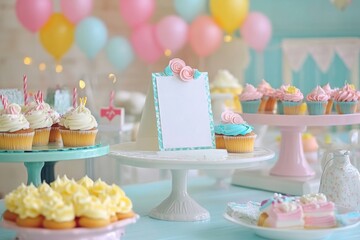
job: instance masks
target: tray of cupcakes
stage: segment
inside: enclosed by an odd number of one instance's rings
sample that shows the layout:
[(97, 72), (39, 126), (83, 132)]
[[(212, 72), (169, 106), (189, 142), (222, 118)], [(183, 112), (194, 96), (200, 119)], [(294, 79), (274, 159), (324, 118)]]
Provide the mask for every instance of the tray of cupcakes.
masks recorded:
[(261, 202), (257, 202), (251, 201), (244, 203), (228, 202), (224, 218), (243, 227), (251, 229), (259, 236), (270, 239), (283, 240), (306, 240), (323, 239), (331, 236), (334, 232), (343, 231), (359, 226), (360, 222), (360, 212), (354, 212), (340, 213), (334, 203), (327, 200), (327, 198), (323, 193), (309, 194), (301, 196), (286, 196), (276, 193), (272, 197)]
[(352, 114), (358, 112), (357, 106), (360, 99), (360, 93), (353, 84), (345, 83), (343, 87), (339, 88), (333, 88), (328, 84), (322, 86), (317, 86), (305, 96), (297, 87), (289, 85), (283, 85), (277, 89), (273, 88), (269, 83), (264, 80), (256, 87), (247, 83), (243, 91), (239, 96), (239, 100), (242, 106), (243, 113), (265, 113), (285, 115), (315, 115), (338, 114)]
[(10, 193), (5, 196), (5, 212), (3, 213), (1, 225), (5, 228), (11, 229), (15, 231), (19, 240), (39, 240), (46, 239), (61, 240), (65, 239), (70, 240), (88, 239), (97, 240), (119, 240), (124, 233), (127, 225), (135, 223), (139, 217), (133, 210), (132, 202), (121, 188), (115, 184), (109, 185), (100, 179), (96, 180), (95, 182), (86, 176), (77, 181), (68, 179), (65, 175), (63, 178), (58, 177), (55, 181), (49, 184), (44, 182), (38, 188), (31, 184), (27, 186), (23, 184)]
[(61, 116), (44, 101), (42, 92), (38, 91), (33, 101), (27, 104), (22, 107), (15, 103), (10, 103), (5, 95), (0, 95), (2, 103), (4, 109), (0, 111), (0, 152), (27, 152), (50, 151), (67, 150), (83, 148), (92, 148), (100, 145), (100, 143), (96, 138), (98, 130), (98, 124), (91, 112), (86, 106), (86, 97), (80, 99), (80, 105), (76, 104), (63, 115)]

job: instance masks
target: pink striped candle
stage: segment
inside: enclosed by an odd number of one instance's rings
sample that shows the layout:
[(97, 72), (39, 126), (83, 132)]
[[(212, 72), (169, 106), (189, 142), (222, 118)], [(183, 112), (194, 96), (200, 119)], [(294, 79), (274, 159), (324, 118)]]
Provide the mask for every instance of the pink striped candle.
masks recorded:
[(115, 94), (114, 89), (112, 92), (111, 90), (110, 97), (110, 107), (113, 107), (114, 105), (114, 100)]
[(73, 91), (73, 101), (72, 102), (73, 108), (76, 108), (77, 106), (77, 88), (74, 88)]
[(4, 95), (0, 95), (0, 98), (3, 105), (4, 109), (7, 109), (8, 103), (8, 98)]
[(24, 93), (23, 91), (24, 95), (24, 105), (27, 105), (28, 103), (28, 98), (27, 83), (27, 77), (25, 74), (23, 77), (23, 89)]

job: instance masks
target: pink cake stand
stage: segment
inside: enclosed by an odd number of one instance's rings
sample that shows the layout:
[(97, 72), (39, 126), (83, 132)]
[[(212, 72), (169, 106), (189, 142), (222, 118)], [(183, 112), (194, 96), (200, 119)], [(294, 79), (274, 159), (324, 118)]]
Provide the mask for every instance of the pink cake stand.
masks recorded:
[(281, 133), (281, 142), (280, 146), (279, 157), (277, 161), (270, 171), (270, 175), (293, 177), (305, 177), (312, 176), (315, 174), (314, 170), (310, 167), (305, 158), (302, 148), (301, 133), (305, 131), (307, 126), (330, 126), (360, 124), (360, 113), (339, 115), (341, 114), (321, 115), (288, 115), (266, 114), (249, 114), (243, 113), (242, 116), (244, 120), (251, 124), (257, 124), (273, 126), (279, 126)]

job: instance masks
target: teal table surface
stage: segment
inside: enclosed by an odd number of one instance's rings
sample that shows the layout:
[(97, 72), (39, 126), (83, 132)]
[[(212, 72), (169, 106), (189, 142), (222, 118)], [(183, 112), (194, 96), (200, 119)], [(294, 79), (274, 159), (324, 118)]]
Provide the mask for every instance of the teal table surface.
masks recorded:
[[(197, 222), (175, 222), (158, 220), (148, 217), (149, 211), (156, 206), (167, 197), (171, 190), (171, 180), (124, 186), (123, 188), (128, 196), (132, 199), (135, 211), (141, 216), (137, 223), (127, 226), (125, 234), (121, 240), (137, 240), (141, 239), (154, 240), (166, 239), (173, 240), (179, 239), (196, 240), (210, 240), (214, 239), (235, 240), (243, 239), (250, 240), (259, 240), (264, 239), (257, 236), (250, 230), (230, 222), (223, 218), (227, 203), (232, 201), (241, 202), (252, 200), (255, 201), (260, 201), (273, 195), (273, 193), (254, 189), (250, 189), (231, 185), (227, 188), (219, 189), (214, 187), (215, 180), (207, 177), (188, 177), (188, 192), (196, 201), (210, 212), (211, 216), (210, 220)], [(350, 240), (360, 239), (360, 227), (356, 227), (346, 232), (335, 233), (328, 239), (333, 240)], [(0, 240), (14, 240), (15, 233), (5, 229), (0, 228)], [(4, 206), (2, 201), (0, 204), (0, 213), (4, 212)]]

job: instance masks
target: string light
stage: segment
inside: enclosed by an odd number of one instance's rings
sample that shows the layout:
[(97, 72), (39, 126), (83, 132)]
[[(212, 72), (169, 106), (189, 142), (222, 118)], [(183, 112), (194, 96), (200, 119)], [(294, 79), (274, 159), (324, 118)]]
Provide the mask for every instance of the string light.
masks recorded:
[(79, 85), (80, 89), (83, 89), (87, 86), (86, 85), (85, 81), (81, 79), (80, 81), (79, 79)]
[(61, 73), (63, 70), (63, 66), (61, 64), (57, 64), (55, 68), (56, 73)]
[(25, 65), (31, 65), (32, 61), (32, 58), (30, 57), (24, 57), (23, 62)]
[(112, 81), (114, 84), (117, 80), (116, 75), (112, 73), (111, 72), (108, 76), (109, 79), (112, 80)]
[(227, 42), (228, 43), (232, 41), (232, 36), (230, 35), (225, 35), (224, 38), (224, 42)]
[(46, 64), (44, 63), (40, 63), (38, 68), (39, 68), (40, 71), (45, 71), (46, 69)]
[(171, 56), (172, 52), (170, 49), (166, 49), (164, 53), (166, 57), (167, 57)]

